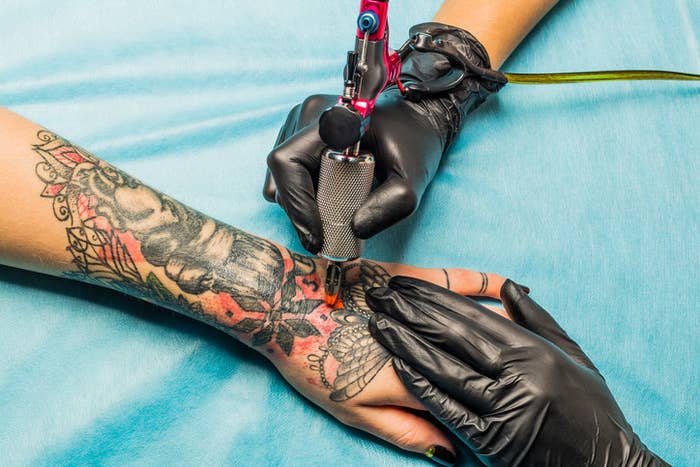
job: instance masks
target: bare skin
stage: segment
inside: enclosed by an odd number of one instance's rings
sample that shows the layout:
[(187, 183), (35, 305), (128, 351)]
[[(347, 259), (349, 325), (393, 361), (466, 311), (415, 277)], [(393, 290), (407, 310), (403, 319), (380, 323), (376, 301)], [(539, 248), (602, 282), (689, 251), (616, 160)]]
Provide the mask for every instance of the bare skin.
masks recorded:
[(513, 51), (534, 27), (558, 2), (557, 0), (445, 0), (435, 16), (434, 21), (456, 26), (471, 32), (485, 47), (490, 56), (492, 68), (499, 69)]

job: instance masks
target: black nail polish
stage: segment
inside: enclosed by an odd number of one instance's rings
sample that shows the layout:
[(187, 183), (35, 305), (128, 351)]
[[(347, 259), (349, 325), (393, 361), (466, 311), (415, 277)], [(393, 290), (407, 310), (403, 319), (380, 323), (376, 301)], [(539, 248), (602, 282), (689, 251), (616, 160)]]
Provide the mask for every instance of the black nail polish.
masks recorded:
[(454, 454), (446, 448), (438, 445), (431, 446), (424, 454), (427, 457), (438, 464), (451, 467), (455, 464), (456, 458)]

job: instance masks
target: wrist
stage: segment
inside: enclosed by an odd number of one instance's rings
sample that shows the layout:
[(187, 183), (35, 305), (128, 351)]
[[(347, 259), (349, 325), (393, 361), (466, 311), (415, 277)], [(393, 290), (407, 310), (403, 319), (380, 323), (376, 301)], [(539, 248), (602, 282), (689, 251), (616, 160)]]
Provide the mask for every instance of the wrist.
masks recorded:
[[(434, 124), (443, 141), (443, 150), (447, 149), (461, 127), (466, 116), (480, 106), (488, 96), (502, 88), (507, 81), (503, 74), (491, 69), (491, 63), (487, 51), (477, 38), (465, 30), (444, 24), (431, 22), (414, 25), (410, 30), (411, 43), (409, 52), (404, 60), (402, 71), (400, 78), (406, 90), (406, 98), (421, 105), (427, 113), (434, 117)], [(450, 87), (442, 89), (448, 82)]]

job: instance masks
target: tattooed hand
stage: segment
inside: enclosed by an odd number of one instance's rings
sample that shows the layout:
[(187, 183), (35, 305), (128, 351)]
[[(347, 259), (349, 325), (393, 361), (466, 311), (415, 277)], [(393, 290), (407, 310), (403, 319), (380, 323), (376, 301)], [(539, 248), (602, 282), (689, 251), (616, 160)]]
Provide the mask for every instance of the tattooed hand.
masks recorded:
[(364, 299), (368, 288), (386, 286), (390, 275), (407, 275), (428, 280), (465, 294), (498, 297), (503, 279), (499, 276), (461, 270), (425, 269), (362, 260), (346, 264), (341, 299), (334, 309), (323, 302), (323, 261), (298, 254), (215, 220), (151, 188), (65, 140), (42, 130), (33, 149), (43, 159), (36, 166), (36, 174), (44, 185), (41, 195), (52, 200), (53, 215), (65, 228), (64, 244), (72, 262), (72, 269), (63, 273), (71, 277), (113, 288), (162, 305), (211, 324), (262, 351), (297, 390), (344, 422), (375, 434), (408, 450), (423, 451), (433, 445), (452, 447), (443, 432), (406, 408), (421, 410), (422, 406), (407, 393), (395, 374), (386, 351), (371, 337), (367, 325), (371, 312)]
[[(442, 431), (408, 409), (423, 411), (423, 406), (407, 392), (395, 374), (388, 353), (370, 334), (367, 324), (372, 313), (365, 300), (365, 292), (370, 288), (386, 286), (390, 277), (396, 275), (410, 276), (430, 281), (442, 286), (450, 285), (451, 289), (461, 294), (497, 298), (504, 280), (501, 276), (458, 269), (439, 269), (419, 268), (406, 265), (359, 260), (346, 265), (339, 304), (331, 311), (324, 304), (307, 318), (321, 330), (321, 335), (312, 337), (300, 343), (298, 355), (294, 351), (290, 358), (275, 362), (286, 379), (304, 394), (345, 423), (376, 435), (402, 448), (416, 452), (424, 452), (434, 446), (442, 446), (454, 452), (452, 445)], [(326, 270), (319, 259), (316, 271)], [(502, 309), (493, 311), (508, 317)]]

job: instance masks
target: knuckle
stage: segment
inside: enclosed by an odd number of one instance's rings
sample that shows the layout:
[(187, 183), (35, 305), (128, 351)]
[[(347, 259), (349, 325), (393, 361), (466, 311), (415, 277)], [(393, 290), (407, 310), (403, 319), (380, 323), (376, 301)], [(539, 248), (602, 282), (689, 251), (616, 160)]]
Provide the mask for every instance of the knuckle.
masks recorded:
[(281, 169), (288, 161), (288, 157), (286, 152), (278, 148), (270, 152), (267, 158), (267, 163), (268, 167), (273, 174)]
[(293, 117), (294, 114), (299, 112), (301, 108), (302, 104), (301, 103), (293, 106), (290, 110), (288, 114), (288, 119), (294, 118)]
[(265, 199), (269, 202), (276, 202), (276, 198), (277, 192), (276, 187), (270, 185), (266, 185), (263, 189), (263, 195)]
[(552, 351), (548, 349), (540, 353), (540, 363), (545, 369), (549, 373), (557, 373), (560, 365), (560, 360), (559, 355), (557, 355)]

